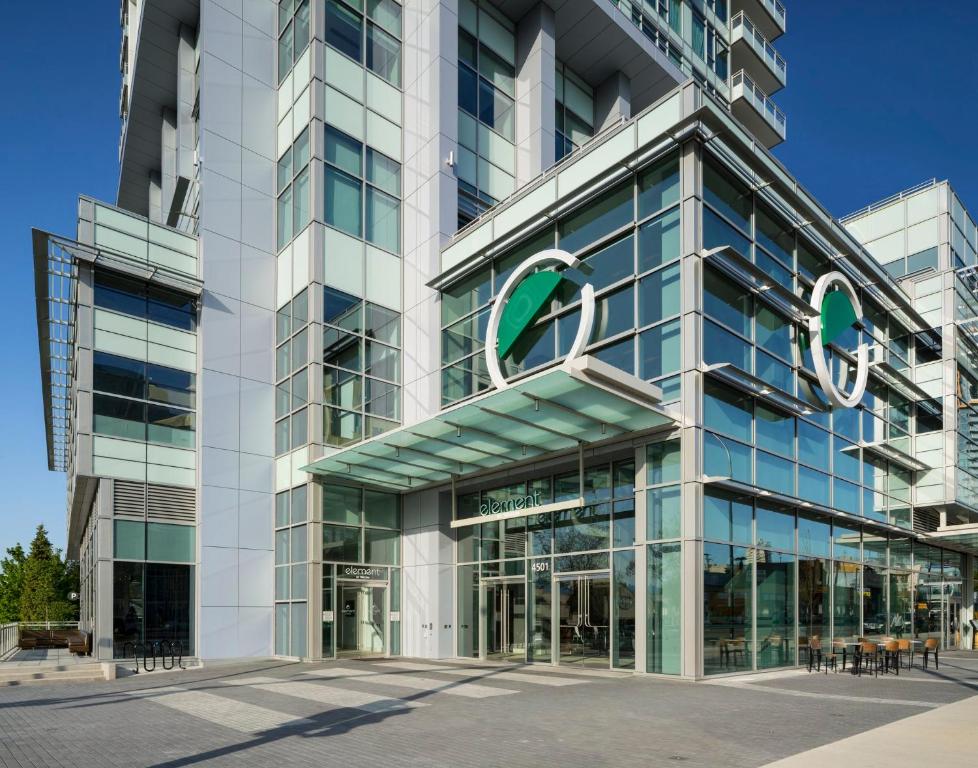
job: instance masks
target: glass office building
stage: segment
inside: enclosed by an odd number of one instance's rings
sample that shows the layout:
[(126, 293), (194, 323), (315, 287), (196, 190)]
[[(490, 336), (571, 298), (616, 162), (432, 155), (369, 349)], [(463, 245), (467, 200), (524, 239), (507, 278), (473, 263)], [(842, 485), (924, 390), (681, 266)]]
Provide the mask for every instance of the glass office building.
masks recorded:
[(770, 96), (786, 84), (787, 65), (772, 43), (785, 29), (786, 9), (775, 1), (566, 2), (559, 15), (543, 3), (460, 0), (421, 8), (391, 0), (286, 0), (263, 9), (124, 0), (119, 194), (115, 207), (82, 198), (76, 237), (34, 233), (50, 466), (68, 475), (68, 553), (82, 563), (82, 618), (102, 659), (126, 655), (130, 644), (176, 641), (199, 658), (389, 656), (482, 659), (701, 677), (803, 664), (809, 638), (936, 637), (944, 647), (970, 647), (978, 525), (971, 413), (975, 407), (976, 227), (947, 183), (925, 184), (836, 221), (768, 151), (786, 138), (787, 120)]

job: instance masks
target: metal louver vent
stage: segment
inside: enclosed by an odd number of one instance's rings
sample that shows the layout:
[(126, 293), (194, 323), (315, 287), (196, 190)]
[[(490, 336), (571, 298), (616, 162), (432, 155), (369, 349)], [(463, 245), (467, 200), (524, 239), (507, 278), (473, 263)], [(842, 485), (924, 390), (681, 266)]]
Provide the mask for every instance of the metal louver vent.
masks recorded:
[(146, 502), (146, 486), (141, 483), (118, 480), (114, 482), (113, 499), (113, 512), (115, 516), (136, 517), (143, 518), (145, 514)]
[(936, 531), (940, 524), (940, 514), (938, 509), (926, 508), (916, 508), (913, 513), (913, 530), (917, 532), (932, 532)]
[(147, 486), (148, 494), (147, 510), (149, 519), (154, 520), (188, 522), (192, 523), (196, 521), (196, 497), (194, 488), (175, 487), (151, 484)]

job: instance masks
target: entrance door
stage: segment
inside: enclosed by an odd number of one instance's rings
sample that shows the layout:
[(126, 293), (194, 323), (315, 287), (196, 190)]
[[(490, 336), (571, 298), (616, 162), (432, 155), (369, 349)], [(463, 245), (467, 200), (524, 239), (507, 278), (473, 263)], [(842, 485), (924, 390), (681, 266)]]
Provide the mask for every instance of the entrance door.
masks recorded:
[(952, 584), (944, 584), (944, 590), (945, 594), (943, 602), (942, 631), (942, 647), (946, 649), (956, 649), (960, 647), (961, 633), (960, 623), (962, 606), (962, 599), (960, 593), (960, 585)]
[(521, 581), (484, 581), (485, 629), (485, 657), (490, 659), (512, 661), (525, 661), (526, 647), (526, 584)]
[(559, 618), (559, 627), (557, 657), (559, 663), (587, 667), (610, 668), (611, 585), (609, 573), (593, 573), (589, 574), (563, 575), (555, 578)]
[(339, 626), (337, 636), (337, 655), (349, 657), (372, 656), (383, 655), (386, 651), (386, 585), (339, 583)]

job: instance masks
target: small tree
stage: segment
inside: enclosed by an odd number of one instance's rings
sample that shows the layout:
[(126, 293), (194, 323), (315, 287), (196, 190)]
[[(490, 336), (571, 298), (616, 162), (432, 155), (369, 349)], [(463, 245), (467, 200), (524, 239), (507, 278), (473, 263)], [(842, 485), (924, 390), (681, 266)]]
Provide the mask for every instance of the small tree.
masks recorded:
[(77, 607), (68, 598), (68, 593), (78, 589), (78, 567), (71, 567), (62, 559), (60, 551), (53, 548), (43, 525), (39, 525), (31, 545), (29, 554), (23, 564), (20, 600), (20, 621), (66, 621), (77, 619)]
[(13, 547), (7, 549), (7, 555), (0, 563), (0, 624), (15, 622), (20, 619), (20, 600), (22, 588), (24, 563), (27, 557), (21, 545), (17, 544)]

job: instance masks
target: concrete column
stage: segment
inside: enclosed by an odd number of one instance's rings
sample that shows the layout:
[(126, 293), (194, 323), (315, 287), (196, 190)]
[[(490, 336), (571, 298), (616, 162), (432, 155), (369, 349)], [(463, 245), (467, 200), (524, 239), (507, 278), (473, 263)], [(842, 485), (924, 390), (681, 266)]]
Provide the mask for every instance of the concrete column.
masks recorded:
[(403, 203), (402, 207), (403, 259), (402, 422), (408, 426), (440, 410), (440, 310), (437, 293), (427, 285), (441, 270), (441, 246), (457, 231), (458, 185), (454, 170), (447, 162), (452, 151), (457, 153), (457, 73), (458, 16), (456, 0), (446, 0), (433, 5), (421, 0), (408, 0), (404, 5), (404, 48)]
[(699, 198), (701, 193), (700, 146), (691, 140), (680, 150), (681, 205), (682, 359), (683, 415), (685, 425), (681, 431), (682, 469), (682, 509), (681, 518), (682, 554), (682, 676), (690, 678), (702, 677), (703, 671), (703, 543), (702, 538), (703, 486), (699, 479), (702, 475), (702, 446), (703, 432), (694, 425), (701, 424), (702, 374), (698, 372), (700, 321), (698, 313), (702, 308), (702, 263), (698, 254), (701, 244), (701, 228), (699, 224)]
[(611, 75), (598, 86), (595, 92), (595, 132), (597, 133), (618, 121), (621, 118), (627, 119), (631, 117), (631, 94), (630, 79), (618, 70)]
[(965, 566), (962, 576), (962, 606), (959, 618), (962, 639), (961, 648), (969, 651), (975, 647), (975, 634), (970, 623), (975, 617), (974, 602), (975, 582), (974, 578), (976, 564), (974, 555), (968, 554), (964, 556)]
[(544, 3), (539, 3), (518, 22), (516, 32), (516, 118), (515, 129), (516, 151), (516, 183), (518, 188), (552, 166), (555, 161), (555, 23), (554, 11)]
[(114, 596), (113, 563), (114, 535), (112, 514), (114, 481), (102, 480), (90, 514), (96, 517), (95, 554), (96, 561), (94, 573), (96, 602), (95, 624), (92, 640), (92, 655), (99, 660), (109, 660), (113, 658), (113, 626)]
[(439, 659), (455, 656), (454, 637), (454, 539), (451, 527), (451, 491), (429, 490), (404, 496), (402, 516), (403, 536), (403, 555), (401, 609), (401, 655), (409, 657)]
[[(635, 625), (634, 634), (635, 672), (647, 672), (648, 602), (648, 546), (643, 544), (635, 547), (636, 560), (635, 565)], [(635, 542), (643, 542), (648, 538), (647, 517), (644, 512), (647, 508), (647, 492), (644, 487), (647, 481), (646, 447), (643, 443), (635, 448)]]
[(160, 222), (165, 222), (165, 218), (162, 211), (162, 200), (161, 177), (157, 171), (151, 171), (149, 175), (149, 181), (148, 192), (149, 198), (148, 217), (151, 221)]
[(161, 194), (160, 205), (162, 218), (156, 220), (165, 224), (165, 216), (171, 207), (176, 187), (177, 151), (177, 113), (171, 109), (164, 107), (161, 134), (161, 167), (160, 182)]
[(196, 96), (196, 61), (195, 30), (182, 24), (180, 28), (177, 57), (178, 61), (176, 125), (176, 175), (189, 179), (193, 177), (193, 167), (195, 143), (194, 136), (194, 122), (193, 112)]

